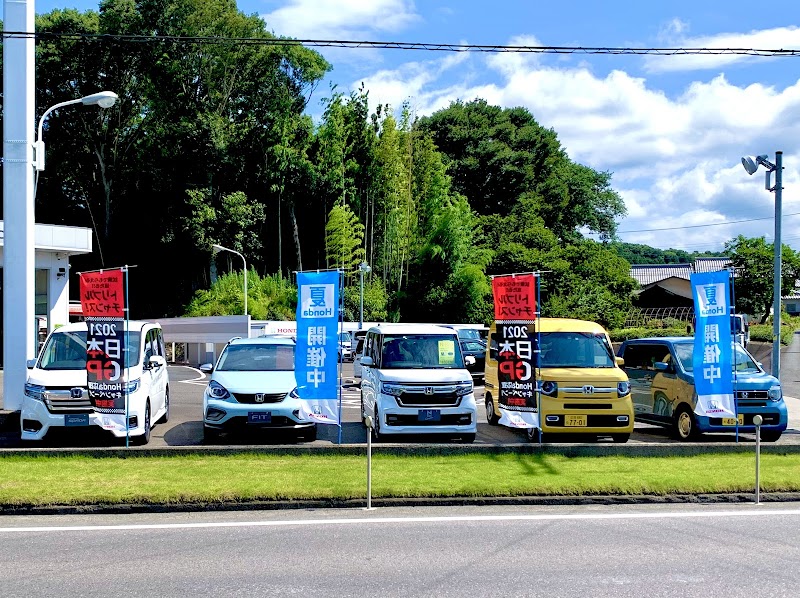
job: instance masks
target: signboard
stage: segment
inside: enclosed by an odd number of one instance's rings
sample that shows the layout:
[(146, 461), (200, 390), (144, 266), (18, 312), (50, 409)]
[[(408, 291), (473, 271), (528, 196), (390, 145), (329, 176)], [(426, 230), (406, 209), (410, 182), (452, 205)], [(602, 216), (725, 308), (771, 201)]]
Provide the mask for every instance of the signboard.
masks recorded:
[(96, 412), (102, 414), (102, 426), (107, 429), (126, 430), (127, 411), (124, 385), (125, 359), (126, 353), (124, 271), (120, 270), (80, 273), (80, 289), (81, 307), (87, 323), (87, 358), (86, 362), (88, 394), (90, 401)]
[(529, 334), (528, 324), (536, 321), (536, 294), (537, 276), (534, 274), (495, 276), (492, 281), (495, 309), (498, 374), (498, 401), (501, 414), (499, 424), (516, 428), (540, 428), (537, 387), (535, 373), (536, 334)]
[(732, 348), (730, 290), (730, 272), (725, 271), (691, 274), (690, 279), (693, 293), (696, 318), (693, 358), (693, 372), (697, 397), (695, 413), (702, 416), (722, 418), (737, 418), (733, 390)]
[(494, 302), (494, 316), (495, 322), (524, 323), (533, 323), (536, 318), (536, 287), (537, 279), (536, 274), (494, 276), (492, 280), (492, 286)]
[(321, 272), (297, 272), (298, 300), (296, 316), (297, 326), (295, 361), (295, 375), (298, 394), (301, 400), (301, 415), (318, 423), (339, 424), (338, 395), (338, 350), (339, 299), (340, 295), (339, 283), (340, 275), (338, 271)]

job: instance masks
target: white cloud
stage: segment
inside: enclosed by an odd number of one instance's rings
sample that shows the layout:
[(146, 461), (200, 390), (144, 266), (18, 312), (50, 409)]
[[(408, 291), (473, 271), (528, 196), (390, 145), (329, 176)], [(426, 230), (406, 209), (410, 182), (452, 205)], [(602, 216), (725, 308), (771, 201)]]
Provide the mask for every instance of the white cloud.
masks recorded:
[(368, 32), (398, 32), (420, 19), (412, 0), (290, 0), (287, 5), (268, 14), (262, 15), (268, 26), (280, 35), (286, 35), (303, 39), (364, 39)]
[[(740, 158), (743, 154), (785, 152), (784, 191), (784, 215), (800, 211), (800, 174), (795, 156), (800, 156), (800, 80), (780, 88), (762, 84), (734, 85), (723, 75), (689, 84), (677, 97), (669, 97), (646, 80), (618, 70), (599, 77), (586, 67), (555, 68), (528, 61), (471, 55), (460, 59), (456, 70), (443, 59), (411, 63), (364, 78), (373, 103), (389, 101), (395, 107), (410, 96), (419, 115), (429, 114), (457, 99), (467, 101), (479, 97), (499, 106), (527, 106), (541, 125), (553, 128), (572, 159), (597, 169), (613, 171), (612, 186), (620, 191), (630, 214), (620, 225), (620, 230), (680, 227), (761, 218), (765, 219), (721, 226), (625, 234), (622, 239), (656, 246), (703, 250), (720, 249), (725, 242), (739, 234), (773, 237), (774, 194), (764, 190), (763, 171), (750, 178), (741, 167)], [(800, 216), (785, 221), (784, 230), (796, 229)], [(784, 241), (800, 248), (800, 239), (784, 233)]]
[[(676, 19), (671, 21), (666, 30), (670, 33), (664, 35), (665, 31), (658, 37), (673, 48), (696, 48), (715, 49), (800, 50), (800, 27), (790, 26), (764, 30), (752, 31), (748, 33), (723, 33), (711, 36), (691, 37), (680, 36), (686, 29), (686, 24)], [(694, 54), (692, 55), (664, 56), (648, 55), (644, 57), (645, 70), (652, 73), (660, 72), (683, 71), (710, 69), (718, 70), (726, 66), (747, 61), (762, 60), (775, 60), (775, 58), (762, 58), (741, 54)]]

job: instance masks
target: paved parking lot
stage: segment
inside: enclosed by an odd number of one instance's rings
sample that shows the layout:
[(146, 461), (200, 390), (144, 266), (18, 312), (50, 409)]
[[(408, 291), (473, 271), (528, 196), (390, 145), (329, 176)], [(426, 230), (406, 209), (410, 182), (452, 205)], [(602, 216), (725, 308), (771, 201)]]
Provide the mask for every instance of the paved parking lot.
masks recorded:
[[(203, 445), (202, 407), (204, 390), (208, 378), (194, 367), (169, 365), (171, 396), (171, 416), (169, 422), (157, 424), (153, 429), (150, 447)], [(352, 375), (352, 363), (343, 364), (341, 443), (349, 444), (366, 443), (366, 429), (360, 421), (360, 389)], [(50, 434), (42, 443), (25, 443), (25, 446), (62, 447), (116, 446), (125, 444), (98, 429), (90, 429), (86, 435), (77, 438), (72, 429), (70, 434)], [(528, 442), (524, 432), (487, 424), (480, 408), (476, 444), (502, 445)], [(266, 431), (241, 436), (223, 436), (218, 444), (244, 445), (257, 444), (267, 445), (294, 442), (292, 436), (271, 434)], [(675, 442), (664, 428), (638, 423), (629, 443), (668, 443)], [(800, 400), (788, 396), (786, 401), (790, 411), (790, 427), (777, 444), (800, 444)], [(338, 443), (340, 434), (338, 426), (319, 426), (316, 445), (328, 445)], [(709, 434), (702, 437), (702, 442), (732, 442), (735, 434), (726, 434)], [(448, 438), (434, 439), (424, 435), (401, 440), (401, 442), (453, 442)], [(483, 386), (475, 388), (479, 406), (483, 405)], [(740, 434), (740, 442), (754, 442), (754, 434)], [(571, 441), (585, 441), (588, 439), (571, 437)], [(800, 386), (800, 377), (795, 376), (798, 380), (795, 386)]]

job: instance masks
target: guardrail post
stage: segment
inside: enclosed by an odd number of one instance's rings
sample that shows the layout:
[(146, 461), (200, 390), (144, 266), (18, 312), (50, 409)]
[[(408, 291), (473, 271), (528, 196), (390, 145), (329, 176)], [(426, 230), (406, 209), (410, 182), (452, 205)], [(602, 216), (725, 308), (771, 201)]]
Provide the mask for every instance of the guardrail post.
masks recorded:
[(753, 418), (753, 422), (756, 428), (756, 449), (755, 472), (755, 504), (760, 505), (760, 429), (763, 422), (762, 416), (756, 414)]
[(371, 470), (372, 450), (372, 436), (371, 432), (373, 423), (371, 416), (365, 416), (364, 421), (367, 432), (367, 503), (366, 510), (373, 510), (371, 503), (371, 496), (372, 474)]

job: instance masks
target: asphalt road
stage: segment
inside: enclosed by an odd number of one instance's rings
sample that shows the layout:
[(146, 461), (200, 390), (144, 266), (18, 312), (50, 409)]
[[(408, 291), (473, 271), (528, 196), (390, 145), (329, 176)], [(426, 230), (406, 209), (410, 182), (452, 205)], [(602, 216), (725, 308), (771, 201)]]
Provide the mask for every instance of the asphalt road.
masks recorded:
[(709, 597), (796, 596), (800, 575), (800, 507), (797, 503), (761, 505), (629, 505), (614, 507), (509, 507), (385, 508), (378, 510), (327, 510), (95, 516), (4, 517), (0, 523), (3, 596), (319, 596), (446, 597), (520, 596)]
[[(171, 415), (169, 423), (159, 423), (153, 428), (150, 446), (187, 446), (203, 444), (202, 410), (203, 391), (209, 378), (194, 367), (171, 365), (169, 369), (171, 393)], [(800, 398), (800, 372), (800, 335), (796, 334), (793, 343), (782, 351), (781, 377), (790, 414), (789, 427), (777, 444), (800, 444)], [(352, 363), (344, 363), (342, 374), (342, 419), (341, 442), (347, 444), (366, 443), (366, 429), (360, 421), (360, 390), (353, 375)], [(76, 436), (73, 430), (63, 430), (48, 434), (44, 441), (36, 443), (23, 443), (23, 446), (67, 447), (117, 446), (125, 443), (115, 439), (102, 430), (91, 428), (84, 435)], [(528, 442), (524, 432), (487, 424), (482, 410), (484, 389), (480, 385), (476, 389), (476, 399), (479, 405), (477, 443), (499, 445)], [(296, 442), (292, 435), (278, 435), (268, 432), (255, 432), (240, 436), (224, 435), (218, 443), (228, 445), (279, 444)], [(629, 443), (668, 443), (675, 442), (666, 428), (637, 423)], [(335, 426), (319, 426), (317, 445), (339, 443), (339, 428)], [(768, 371), (770, 346), (754, 344), (750, 348)], [(428, 435), (403, 437), (395, 442), (454, 442), (447, 438), (433, 438)], [(702, 436), (702, 442), (732, 442), (736, 436), (732, 434), (707, 434)], [(755, 442), (754, 434), (739, 434), (740, 442)], [(569, 436), (569, 442), (584, 442), (585, 438)]]

